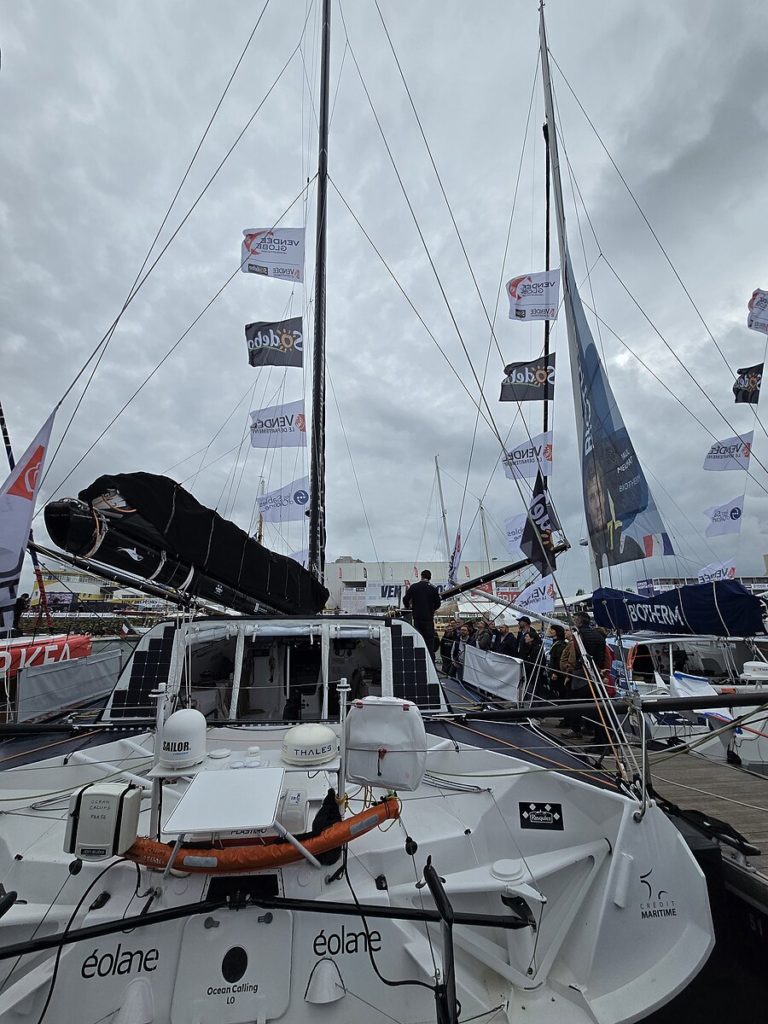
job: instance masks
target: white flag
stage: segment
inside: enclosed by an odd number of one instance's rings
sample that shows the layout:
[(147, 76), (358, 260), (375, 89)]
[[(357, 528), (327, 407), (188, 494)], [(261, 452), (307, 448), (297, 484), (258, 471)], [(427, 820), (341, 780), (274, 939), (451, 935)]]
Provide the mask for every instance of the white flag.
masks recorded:
[(523, 513), (507, 518), (504, 523), (505, 527), (507, 550), (510, 555), (514, 555), (520, 552), (520, 543), (522, 538), (522, 534), (527, 520), (527, 513)]
[(510, 304), (509, 318), (523, 321), (556, 319), (559, 303), (560, 269), (519, 276), (509, 281), (506, 286)]
[(308, 549), (302, 549), (290, 553), (288, 557), (299, 563), (304, 568), (308, 568), (309, 554)]
[(733, 580), (736, 576), (736, 567), (734, 561), (729, 560), (722, 562), (709, 564), (700, 569), (698, 573), (698, 583), (704, 583), (723, 580)]
[(748, 433), (727, 438), (721, 441), (716, 441), (711, 447), (704, 461), (703, 470), (711, 471), (748, 470), (754, 431)]
[(256, 448), (287, 447), (306, 447), (306, 424), (303, 399), (295, 402), (266, 408), (251, 412), (251, 445)]
[(309, 500), (309, 478), (306, 476), (296, 480), (280, 489), (269, 492), (257, 498), (259, 511), (265, 522), (283, 522), (303, 519)]
[(246, 273), (250, 273), (302, 283), (304, 276), (304, 250), (305, 230), (301, 228), (275, 228), (273, 229), (247, 229), (243, 231), (244, 237), (241, 250), (241, 270)]
[(509, 479), (519, 478), (534, 478), (540, 469), (544, 476), (550, 476), (552, 472), (552, 431), (547, 431), (526, 441), (507, 452), (502, 458), (505, 474)]
[(460, 530), (458, 530), (456, 535), (454, 547), (449, 560), (448, 575), (448, 585), (452, 587), (456, 586), (458, 574), (460, 566), (462, 547)]
[(768, 292), (757, 288), (753, 293), (748, 305), (748, 310), (747, 327), (762, 333), (768, 334)]
[(37, 496), (55, 414), (55, 409), (20, 459), (0, 489), (0, 628), (8, 630), (12, 629), (14, 605)]
[(550, 574), (525, 588), (518, 596), (514, 603), (531, 611), (543, 614), (548, 614), (554, 611), (556, 593), (554, 583), (553, 576)]
[(707, 509), (705, 513), (711, 522), (705, 531), (705, 537), (710, 537), (727, 534), (736, 534), (740, 532), (741, 522), (743, 511), (744, 496), (742, 495), (731, 500), (724, 504)]

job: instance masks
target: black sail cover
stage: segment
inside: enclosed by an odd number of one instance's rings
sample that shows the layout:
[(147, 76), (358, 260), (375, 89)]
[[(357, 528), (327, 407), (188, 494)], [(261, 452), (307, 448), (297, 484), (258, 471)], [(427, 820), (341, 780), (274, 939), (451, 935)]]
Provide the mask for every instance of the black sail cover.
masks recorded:
[(293, 559), (270, 551), (234, 524), (203, 505), (170, 477), (141, 472), (102, 476), (79, 494), (79, 501), (69, 500), (50, 502), (44, 510), (48, 533), (58, 546), (75, 555), (86, 557), (197, 596), (250, 613), (260, 604), (286, 614), (314, 614), (323, 610), (329, 592), (316, 578)]

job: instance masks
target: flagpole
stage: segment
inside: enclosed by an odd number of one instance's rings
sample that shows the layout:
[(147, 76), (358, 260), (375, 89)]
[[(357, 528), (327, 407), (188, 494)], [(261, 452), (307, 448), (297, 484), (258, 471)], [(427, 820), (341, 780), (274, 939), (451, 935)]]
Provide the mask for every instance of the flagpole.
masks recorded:
[[(49, 631), (54, 632), (41, 569), (36, 551), (29, 547), (29, 552), (32, 560), (34, 572), (40, 596), (40, 601)], [(10, 470), (15, 469), (15, 458), (1, 400), (0, 401), (0, 425)], [(34, 541), (33, 533), (30, 528), (29, 540)]]
[(436, 453), (435, 458), (435, 463), (437, 483), (443, 527), (444, 537), (446, 548), (446, 554), (449, 564), (451, 559), (451, 547), (449, 537), (447, 522), (447, 511), (443, 495), (442, 484), (439, 466), (438, 456)]
[(325, 523), (325, 403), (326, 249), (329, 109), (329, 77), (331, 0), (323, 0), (321, 78), (317, 188), (317, 209), (314, 313), (311, 478), (309, 520), (309, 544), (308, 567), (319, 581), (324, 579), (326, 530)]
[[(545, 146), (545, 272), (550, 271), (550, 208), (551, 186), (551, 175), (549, 149), (549, 137), (548, 124), (545, 117), (543, 131)], [(544, 322), (544, 368), (548, 367), (550, 351), (550, 321), (547, 317)], [(549, 423), (549, 405), (548, 394), (549, 386), (546, 385), (543, 406), (543, 433), (547, 434)], [(545, 474), (543, 481), (545, 489), (547, 488), (547, 478)]]

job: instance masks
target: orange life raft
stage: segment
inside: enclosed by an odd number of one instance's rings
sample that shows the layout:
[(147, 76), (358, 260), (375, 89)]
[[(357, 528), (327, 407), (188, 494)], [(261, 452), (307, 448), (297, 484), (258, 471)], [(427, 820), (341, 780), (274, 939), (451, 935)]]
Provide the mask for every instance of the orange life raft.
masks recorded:
[[(266, 839), (244, 845), (239, 841), (229, 845), (225, 839), (216, 847), (180, 847), (173, 860), (173, 867), (184, 872), (211, 874), (259, 870), (277, 867), (304, 859), (302, 853), (289, 842)], [(313, 855), (322, 854), (366, 833), (389, 819), (399, 818), (399, 800), (389, 796), (384, 801), (357, 814), (330, 826), (318, 835), (302, 841), (302, 846)], [(148, 838), (138, 838), (124, 855), (127, 859), (151, 868), (164, 869), (173, 853), (173, 847)]]

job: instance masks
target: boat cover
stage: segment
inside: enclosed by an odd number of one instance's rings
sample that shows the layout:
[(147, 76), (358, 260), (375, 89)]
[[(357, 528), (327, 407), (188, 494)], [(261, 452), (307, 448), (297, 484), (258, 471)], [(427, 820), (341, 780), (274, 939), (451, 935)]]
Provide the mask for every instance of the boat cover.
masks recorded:
[(653, 597), (645, 597), (629, 592), (606, 588), (597, 589), (593, 595), (593, 611), (597, 624), (613, 630), (628, 631), (645, 630), (672, 635), (752, 636), (766, 632), (762, 617), (762, 602), (738, 582), (726, 580), (679, 587)]

